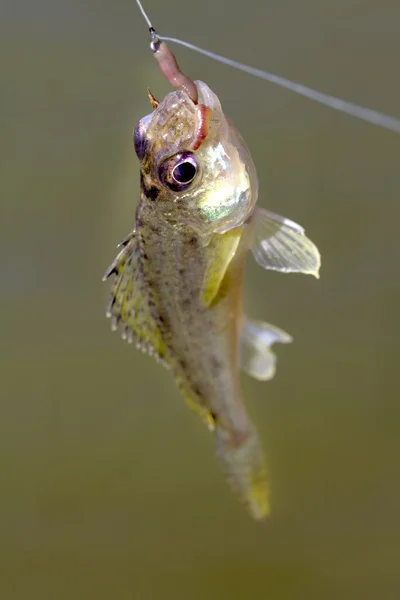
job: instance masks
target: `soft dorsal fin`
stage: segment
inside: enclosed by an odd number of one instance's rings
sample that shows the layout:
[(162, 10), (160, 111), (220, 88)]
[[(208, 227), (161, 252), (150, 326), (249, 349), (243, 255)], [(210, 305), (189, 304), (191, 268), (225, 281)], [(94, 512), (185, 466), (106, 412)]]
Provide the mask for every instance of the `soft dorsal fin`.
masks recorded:
[(243, 225), (221, 234), (217, 233), (213, 234), (207, 248), (207, 254), (209, 257), (209, 262), (205, 271), (202, 288), (202, 301), (206, 306), (210, 306), (217, 297), (221, 285), (229, 266), (237, 251), (243, 232)]
[(103, 280), (107, 279), (111, 274), (116, 273), (116, 278), (112, 287), (106, 314), (111, 320), (112, 329), (116, 330), (119, 324), (122, 324), (122, 337), (130, 343), (135, 342), (137, 347), (163, 361), (167, 360), (167, 349), (155, 317), (150, 310), (148, 299), (148, 292), (145, 287), (145, 283), (141, 267), (138, 247), (135, 232), (131, 232), (119, 245), (122, 249), (105, 274)]
[(312, 274), (319, 279), (320, 257), (318, 249), (305, 235), (304, 228), (290, 220), (261, 208), (256, 208), (251, 220), (252, 234), (252, 242), (251, 249), (257, 263), (264, 268), (281, 272), (298, 272), (306, 274)]
[(240, 344), (240, 368), (253, 377), (261, 381), (265, 381), (273, 378), (276, 370), (276, 355), (271, 351), (271, 347), (275, 342), (290, 343), (292, 340), (291, 336), (282, 330), (270, 324), (254, 320), (244, 317), (241, 333)]

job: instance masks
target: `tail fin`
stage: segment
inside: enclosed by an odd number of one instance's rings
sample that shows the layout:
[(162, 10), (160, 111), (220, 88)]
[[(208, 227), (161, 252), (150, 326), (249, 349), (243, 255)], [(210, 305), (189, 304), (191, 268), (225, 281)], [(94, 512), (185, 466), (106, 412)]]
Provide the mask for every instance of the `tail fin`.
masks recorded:
[(216, 448), (217, 455), (223, 470), (234, 490), (256, 520), (263, 520), (269, 513), (268, 490), (266, 472), (262, 450), (257, 433), (252, 425), (246, 437), (241, 436), (239, 442), (234, 433), (224, 428), (217, 423), (215, 428)]

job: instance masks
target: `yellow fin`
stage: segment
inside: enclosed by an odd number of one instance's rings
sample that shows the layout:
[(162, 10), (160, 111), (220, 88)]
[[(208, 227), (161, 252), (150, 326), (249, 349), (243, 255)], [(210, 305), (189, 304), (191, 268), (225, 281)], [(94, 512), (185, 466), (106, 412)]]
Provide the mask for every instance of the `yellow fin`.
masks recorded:
[(270, 513), (268, 483), (263, 453), (256, 430), (251, 426), (247, 436), (238, 442), (235, 438), (235, 432), (226, 430), (217, 423), (215, 430), (216, 453), (222, 468), (232, 488), (239, 498), (247, 507), (254, 519), (261, 521)]
[(202, 420), (206, 425), (209, 431), (214, 431), (215, 427), (215, 418), (212, 412), (201, 402), (201, 398), (197, 397), (193, 393), (190, 388), (190, 384), (181, 377), (177, 377), (177, 382), (180, 390), (185, 399), (187, 406), (197, 414)]
[(201, 300), (206, 306), (210, 306), (213, 302), (217, 295), (230, 263), (234, 257), (238, 247), (243, 231), (243, 226), (241, 226), (230, 230), (222, 234), (217, 233), (213, 235), (207, 248), (207, 252), (210, 256), (210, 260), (205, 272), (202, 288), (202, 293)]
[(209, 431), (214, 431), (215, 427), (215, 419), (213, 415), (210, 410), (203, 406), (195, 400), (188, 394), (184, 393), (185, 399), (187, 404), (190, 409), (197, 413), (206, 425)]
[(137, 347), (161, 360), (165, 360), (167, 356), (167, 349), (160, 330), (157, 324), (156, 315), (150, 309), (148, 296), (139, 260), (139, 254), (134, 231), (117, 247), (123, 247), (105, 274), (103, 280), (107, 279), (111, 274), (116, 273), (116, 278), (111, 290), (111, 294), (106, 314), (112, 321), (111, 325), (113, 330), (117, 329), (118, 325), (122, 323), (122, 337), (130, 343), (135, 342)]

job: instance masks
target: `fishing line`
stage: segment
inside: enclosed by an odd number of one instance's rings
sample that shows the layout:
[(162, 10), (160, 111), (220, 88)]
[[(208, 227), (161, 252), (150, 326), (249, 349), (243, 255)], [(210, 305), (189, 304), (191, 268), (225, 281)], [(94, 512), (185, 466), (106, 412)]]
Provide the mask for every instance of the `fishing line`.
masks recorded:
[[(351, 102), (346, 101), (313, 89), (307, 86), (257, 68), (252, 67), (191, 44), (182, 40), (156, 34), (160, 40), (178, 44), (227, 65), (247, 73), (261, 79), (265, 80), (334, 109), (396, 133), (400, 133), (400, 119), (393, 117), (371, 109), (366, 108)], [(153, 29), (151, 22), (144, 10), (140, 0), (135, 0), (150, 29)]]
[(143, 7), (140, 1), (141, 0), (136, 0), (138, 6), (150, 30), (152, 28), (152, 24)]

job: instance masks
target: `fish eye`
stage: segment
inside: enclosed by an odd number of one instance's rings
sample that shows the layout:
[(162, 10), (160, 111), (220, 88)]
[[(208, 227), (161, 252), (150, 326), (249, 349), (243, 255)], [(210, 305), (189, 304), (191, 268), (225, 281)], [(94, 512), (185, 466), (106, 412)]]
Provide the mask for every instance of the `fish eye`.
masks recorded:
[(177, 183), (186, 184), (192, 181), (197, 171), (197, 165), (191, 160), (186, 160), (176, 165), (172, 172), (172, 176)]
[(183, 153), (180, 153), (169, 159), (162, 164), (159, 170), (160, 179), (167, 187), (174, 191), (183, 191), (193, 182), (198, 170), (198, 165), (194, 154), (187, 152)]

